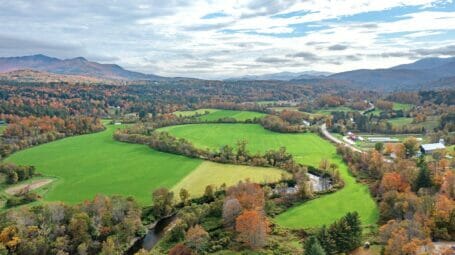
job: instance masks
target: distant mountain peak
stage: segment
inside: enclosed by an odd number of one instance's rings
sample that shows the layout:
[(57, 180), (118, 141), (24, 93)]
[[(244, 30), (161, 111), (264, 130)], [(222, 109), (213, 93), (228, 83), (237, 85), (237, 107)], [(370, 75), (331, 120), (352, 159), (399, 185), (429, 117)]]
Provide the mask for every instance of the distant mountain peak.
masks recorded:
[(80, 61), (84, 61), (84, 62), (89, 60), (85, 59), (87, 58), (81, 57), (75, 57), (77, 58), (68, 59), (71, 60)]

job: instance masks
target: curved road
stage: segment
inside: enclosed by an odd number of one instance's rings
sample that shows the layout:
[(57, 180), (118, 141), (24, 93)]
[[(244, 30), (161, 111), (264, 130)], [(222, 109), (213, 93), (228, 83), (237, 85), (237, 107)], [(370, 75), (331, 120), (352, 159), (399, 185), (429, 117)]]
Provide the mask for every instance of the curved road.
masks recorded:
[(337, 144), (341, 144), (348, 147), (354, 151), (362, 153), (366, 153), (365, 152), (339, 139), (334, 136), (327, 130), (326, 125), (325, 123), (321, 125), (320, 128), (321, 131), (326, 138)]
[[(368, 153), (355, 147), (350, 144), (343, 141), (339, 139), (334, 136), (327, 130), (326, 125), (325, 123), (320, 126), (320, 129), (324, 136), (328, 139), (337, 144), (341, 144), (348, 147), (354, 151), (362, 153)], [(389, 159), (385, 158), (383, 158), (383, 161), (387, 163), (392, 163), (393, 161)]]

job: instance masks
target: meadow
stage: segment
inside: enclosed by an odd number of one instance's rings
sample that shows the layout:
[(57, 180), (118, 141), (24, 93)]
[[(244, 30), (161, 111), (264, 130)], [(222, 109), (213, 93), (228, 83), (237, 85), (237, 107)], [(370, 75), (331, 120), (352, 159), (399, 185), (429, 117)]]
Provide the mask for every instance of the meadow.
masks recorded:
[(7, 125), (1, 125), (0, 123), (0, 134), (2, 134), (5, 129)]
[(336, 153), (336, 149), (332, 144), (313, 133), (295, 134), (286, 134), (276, 133), (266, 130), (259, 125), (251, 124), (196, 124), (188, 125), (167, 127), (159, 130), (168, 132), (177, 137), (188, 139), (200, 148), (218, 149), (222, 146), (227, 144), (235, 146), (236, 142), (243, 139), (248, 142), (247, 148), (251, 152), (264, 152), (270, 149), (277, 149), (282, 146), (286, 147), (288, 152), (292, 154), (297, 162), (317, 167), (322, 159), (327, 159), (339, 166), (341, 176), (345, 182), (345, 187), (338, 191), (296, 206), (275, 218), (276, 223), (289, 228), (314, 227), (331, 223), (350, 211), (357, 211), (360, 215), (364, 225), (375, 224), (378, 218), (378, 210), (376, 205), (369, 193), (367, 186), (357, 183), (354, 177), (349, 174), (347, 167)]
[(343, 106), (339, 106), (337, 107), (328, 107), (322, 108), (317, 110), (316, 113), (320, 114), (329, 115), (332, 113), (330, 112), (353, 112), (358, 111), (349, 107)]
[(6, 161), (20, 164), (36, 166), (37, 171), (48, 177), (52, 177), (56, 180), (44, 188), (45, 192), (39, 192), (44, 195), (44, 201), (62, 201), (74, 203), (93, 198), (97, 194), (120, 194), (135, 197), (143, 206), (151, 203), (151, 194), (154, 189), (164, 187), (175, 190), (178, 197), (179, 187), (188, 187), (191, 195), (201, 195), (207, 185), (212, 184), (219, 186), (223, 183), (231, 185), (248, 178), (260, 182), (270, 180), (274, 181), (279, 179), (283, 171), (271, 168), (265, 169), (250, 167), (219, 164), (157, 151), (144, 145), (116, 142), (112, 137), (113, 131), (120, 126), (108, 125), (106, 130), (98, 133), (68, 138), (20, 151), (10, 156)]
[(193, 116), (197, 114), (201, 114), (202, 115), (198, 118), (204, 121), (216, 121), (223, 118), (233, 118), (239, 121), (244, 121), (249, 119), (251, 120), (255, 118), (262, 118), (267, 114), (262, 113), (247, 111), (224, 110), (218, 109), (197, 109), (199, 110), (187, 111), (179, 111), (172, 113), (178, 116)]
[(49, 201), (62, 201), (74, 203), (93, 198), (97, 194), (118, 194), (134, 196), (140, 203), (145, 205), (151, 203), (151, 192), (155, 189), (161, 187), (170, 188), (198, 166), (203, 161), (156, 151), (144, 145), (122, 143), (113, 140), (112, 133), (116, 127), (109, 125), (105, 131), (93, 134), (71, 137), (21, 151), (10, 156), (6, 161), (26, 165), (34, 165), (39, 172), (46, 176), (57, 178), (45, 195), (44, 200)]
[(188, 190), (191, 196), (194, 197), (202, 196), (207, 185), (214, 185), (214, 188), (218, 188), (224, 184), (231, 186), (237, 184), (240, 180), (244, 181), (248, 179), (253, 182), (260, 183), (267, 183), (276, 182), (280, 180), (283, 176), (290, 177), (290, 174), (280, 169), (265, 167), (256, 167), (241, 165), (237, 165), (221, 164), (208, 161), (205, 161), (173, 187), (174, 194), (178, 194), (181, 188)]

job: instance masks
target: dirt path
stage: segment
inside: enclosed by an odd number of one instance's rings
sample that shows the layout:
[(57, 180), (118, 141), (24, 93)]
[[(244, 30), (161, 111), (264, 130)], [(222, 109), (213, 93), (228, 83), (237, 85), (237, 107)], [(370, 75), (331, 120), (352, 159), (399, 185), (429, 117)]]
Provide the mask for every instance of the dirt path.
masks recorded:
[(54, 181), (53, 179), (39, 179), (41, 180), (37, 180), (30, 182), (32, 183), (27, 183), (14, 186), (6, 189), (5, 192), (10, 195), (15, 195), (21, 192), (23, 189), (34, 190), (46, 185)]

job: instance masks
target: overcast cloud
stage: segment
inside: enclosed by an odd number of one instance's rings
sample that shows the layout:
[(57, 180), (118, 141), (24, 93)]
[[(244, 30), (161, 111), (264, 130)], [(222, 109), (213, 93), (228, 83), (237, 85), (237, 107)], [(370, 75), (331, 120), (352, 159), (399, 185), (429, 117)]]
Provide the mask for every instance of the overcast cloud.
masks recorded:
[(70, 58), (82, 56), (90, 60), (106, 63), (115, 63), (131, 70), (168, 76), (189, 76), (205, 78), (222, 78), (231, 76), (252, 75), (285, 71), (300, 72), (311, 70), (334, 72), (363, 68), (381, 68), (409, 62), (422, 57), (446, 57), (455, 56), (455, 5), (452, 0), (390, 0), (386, 1), (370, 0), (272, 0), (226, 1), (205, 0), (97, 1), (82, 0), (76, 1), (43, 0), (38, 1), (0, 0), (0, 56), (15, 56), (37, 54), (44, 54), (60, 58)]

